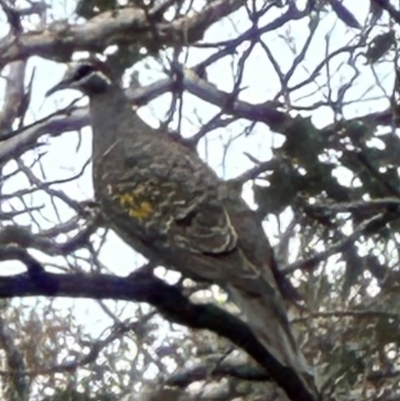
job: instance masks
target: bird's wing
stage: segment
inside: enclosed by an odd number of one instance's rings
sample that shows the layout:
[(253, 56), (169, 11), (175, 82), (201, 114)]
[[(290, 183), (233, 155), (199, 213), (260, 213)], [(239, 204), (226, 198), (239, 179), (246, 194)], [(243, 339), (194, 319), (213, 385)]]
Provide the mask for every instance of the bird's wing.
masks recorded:
[(169, 158), (167, 153), (162, 155), (162, 159), (155, 157), (145, 165), (134, 163), (108, 187), (109, 195), (118, 209), (135, 221), (136, 226), (141, 227), (145, 235), (157, 237), (159, 243), (163, 237), (169, 247), (185, 249), (195, 253), (212, 254), (219, 254), (229, 252), (235, 248), (237, 243), (237, 235), (230, 221), (230, 217), (218, 196), (218, 178), (198, 158), (182, 154), (177, 158), (174, 152)]

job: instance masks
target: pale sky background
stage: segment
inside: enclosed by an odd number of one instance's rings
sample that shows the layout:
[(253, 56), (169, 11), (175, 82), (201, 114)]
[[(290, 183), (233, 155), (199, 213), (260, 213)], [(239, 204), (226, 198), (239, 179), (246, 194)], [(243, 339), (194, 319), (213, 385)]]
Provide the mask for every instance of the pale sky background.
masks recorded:
[[(239, 135), (250, 122), (242, 119), (226, 128), (213, 131), (199, 145), (199, 152), (223, 178), (232, 178), (253, 166), (244, 153), (249, 153), (261, 161), (268, 160), (272, 154), (271, 148), (280, 146), (283, 140), (282, 136), (270, 133), (265, 125), (258, 123), (250, 136)], [(42, 160), (48, 182), (72, 176), (78, 173), (91, 154), (91, 132), (87, 126), (81, 133), (71, 132), (56, 138), (43, 137), (40, 141), (45, 144), (36, 151), (26, 153), (23, 158), (27, 162), (33, 160), (38, 153), (46, 153)], [(75, 91), (62, 91), (48, 99), (44, 97), (45, 92), (61, 78), (65, 70), (65, 65), (33, 57), (29, 61), (27, 80), (35, 67), (35, 76), (31, 106), (26, 120), (27, 124), (45, 116), (59, 108), (64, 107), (81, 94)], [(293, 85), (307, 78), (312, 70), (325, 58), (326, 44), (329, 38), (329, 52), (350, 43), (357, 31), (347, 27), (331, 12), (320, 25), (315, 35), (307, 57), (289, 83)], [(272, 99), (279, 89), (279, 81), (263, 50), (257, 46), (247, 62), (242, 87), (246, 87), (238, 98), (253, 103), (260, 103)], [(362, 73), (346, 96), (346, 100), (358, 99), (362, 96), (366, 100), (344, 107), (344, 117), (348, 118), (387, 108), (388, 101), (376, 82), (369, 66), (362, 66), (366, 60), (361, 55), (356, 62)], [(280, 29), (264, 35), (264, 39), (284, 72), (289, 69), (294, 56), (282, 37), (289, 35), (292, 39), (292, 46), (298, 53), (308, 35), (307, 19), (293, 22)], [(127, 275), (133, 267), (142, 265), (143, 259), (121, 242), (114, 234), (110, 234), (101, 254), (101, 261), (118, 275)], [(208, 121), (219, 109), (187, 93), (184, 104), (183, 136), (190, 136), (199, 130), (202, 122)], [(80, 323), (90, 322), (89, 330), (100, 334), (111, 322), (94, 301), (59, 299), (55, 303), (61, 306), (75, 305), (80, 312), (75, 315)], [(242, 9), (210, 28), (204, 38), (205, 42), (223, 41), (235, 37), (249, 27), (246, 11)], [(233, 87), (232, 72), (232, 57), (225, 57), (207, 70), (209, 80), (222, 90), (231, 92)], [(314, 85), (308, 85), (293, 94), (294, 104), (311, 105), (325, 98), (327, 89), (319, 90), (326, 80), (326, 69), (323, 68)], [(83, 200), (92, 197), (91, 170), (88, 166), (83, 177), (72, 183), (57, 185), (53, 188), (61, 189), (74, 199)], [(169, 105), (170, 95), (164, 95), (140, 110), (140, 115), (153, 126), (157, 126), (158, 119), (163, 119)], [(337, 89), (351, 77), (352, 71), (345, 63), (349, 57), (345, 54), (334, 58), (329, 66), (333, 72), (332, 87)], [(161, 67), (156, 61), (146, 60), (142, 65), (135, 66), (142, 84), (148, 84), (164, 77)], [(379, 62), (374, 68), (382, 86), (389, 94), (393, 86), (393, 64)], [(355, 14), (360, 24), (364, 23), (370, 2), (346, 0), (343, 4)], [(43, 228), (48, 228), (58, 222), (47, 197), (33, 196), (33, 202), (39, 205), (46, 201), (46, 217), (52, 221), (46, 221), (37, 216)], [(334, 120), (330, 108), (322, 107), (312, 113), (312, 121), (318, 127), (325, 126)], [(190, 48), (188, 56), (187, 67), (193, 66), (217, 50)], [(57, 18), (72, 14), (74, 2), (53, 2), (51, 13)], [(21, 175), (6, 182), (3, 188), (4, 193), (10, 193), (26, 184), (26, 179)], [(277, 233), (276, 218), (270, 218), (267, 223), (270, 240), (274, 243), (274, 236), (270, 233)], [(260, 26), (275, 19), (281, 12), (275, 9), (260, 20)], [(343, 184), (352, 178), (344, 168), (337, 168), (337, 174)], [(59, 210), (65, 221), (75, 213), (60, 203)], [(53, 263), (64, 264), (63, 258), (40, 255), (41, 259)], [(7, 32), (4, 15), (0, 13), (0, 37)], [(15, 170), (15, 163), (11, 162), (5, 168), (5, 173)], [(0, 79), (0, 99), (3, 93), (5, 80)], [(19, 218), (20, 224), (30, 224), (29, 218)], [(290, 212), (283, 216), (283, 225), (289, 221)], [(16, 272), (17, 263), (12, 263), (12, 273)], [(244, 195), (251, 204), (250, 191)], [(246, 49), (247, 43), (238, 49), (240, 53)], [(229, 143), (229, 150), (225, 158), (224, 149)], [(12, 201), (15, 208), (20, 206), (17, 201)], [(118, 307), (125, 308), (125, 303), (120, 302)], [(41, 175), (37, 167), (34, 173)], [(123, 316), (129, 316), (129, 309)], [(99, 240), (93, 236), (94, 243)], [(83, 257), (86, 251), (80, 251)], [(28, 304), (32, 301), (22, 300)]]

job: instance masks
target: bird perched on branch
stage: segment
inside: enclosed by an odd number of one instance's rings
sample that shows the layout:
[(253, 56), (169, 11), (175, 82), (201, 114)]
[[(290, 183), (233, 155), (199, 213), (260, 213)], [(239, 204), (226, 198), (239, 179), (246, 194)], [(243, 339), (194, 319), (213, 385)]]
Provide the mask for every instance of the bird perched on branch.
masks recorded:
[(63, 80), (49, 91), (48, 95), (62, 89), (77, 89), (89, 96), (91, 120), (93, 131), (93, 181), (96, 198), (104, 215), (119, 236), (143, 255), (187, 276), (217, 283), (229, 292), (243, 313), (252, 332), (265, 349), (284, 367), (289, 367), (297, 373), (309, 396), (300, 399), (315, 400), (316, 394), (312, 376), (297, 345), (291, 330), (282, 299), (270, 267), (273, 262), (272, 251), (259, 220), (236, 191), (218, 177), (213, 170), (188, 148), (148, 127), (134, 112), (123, 90), (101, 62), (86, 61), (78, 64), (68, 70)]

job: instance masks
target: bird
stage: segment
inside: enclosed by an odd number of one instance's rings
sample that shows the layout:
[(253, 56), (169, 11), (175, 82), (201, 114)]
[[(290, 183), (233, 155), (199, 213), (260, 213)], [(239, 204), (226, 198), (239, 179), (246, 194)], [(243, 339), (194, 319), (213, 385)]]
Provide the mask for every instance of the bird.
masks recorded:
[(97, 60), (83, 60), (70, 66), (61, 81), (47, 92), (47, 96), (64, 89), (76, 89), (88, 96), (93, 138), (92, 170), (95, 198), (109, 225), (127, 244), (147, 258), (194, 279), (216, 283), (228, 292), (241, 311), (250, 329), (259, 342), (281, 365), (294, 369), (310, 395), (309, 400), (318, 399), (313, 373), (300, 350), (289, 322), (282, 297), (270, 267), (273, 259), (272, 249), (258, 216), (242, 198), (240, 192), (227, 181), (222, 180), (216, 173), (197, 153), (165, 134), (151, 128), (134, 112), (123, 88), (106, 64)]

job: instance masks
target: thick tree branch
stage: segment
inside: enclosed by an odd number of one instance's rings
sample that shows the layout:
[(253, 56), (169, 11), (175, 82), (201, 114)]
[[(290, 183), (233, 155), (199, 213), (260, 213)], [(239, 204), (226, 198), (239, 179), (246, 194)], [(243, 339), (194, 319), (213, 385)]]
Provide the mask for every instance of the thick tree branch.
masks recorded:
[[(69, 107), (53, 114), (27, 127), (3, 136), (0, 142), (0, 164), (9, 160), (21, 156), (24, 152), (37, 146), (38, 140), (45, 134), (56, 136), (66, 132), (79, 130), (90, 123), (88, 108), (73, 108)], [(200, 78), (190, 70), (184, 70), (182, 81), (183, 88), (194, 95), (216, 106), (237, 117), (266, 123), (272, 129), (281, 130), (294, 120), (286, 113), (282, 112), (267, 104), (253, 104), (243, 101), (233, 100), (231, 94), (217, 89), (215, 86)], [(168, 78), (145, 87), (134, 89), (127, 89), (127, 95), (134, 104), (143, 105), (165, 93), (173, 90), (175, 84), (173, 79)]]
[(199, 13), (195, 13), (188, 17), (179, 18), (170, 23), (148, 20), (152, 15), (151, 9), (147, 14), (143, 9), (130, 7), (102, 13), (83, 24), (70, 25), (61, 21), (56, 21), (48, 26), (46, 30), (28, 32), (18, 36), (8, 35), (0, 41), (0, 69), (12, 61), (24, 59), (34, 55), (54, 60), (69, 61), (74, 51), (102, 51), (111, 45), (120, 45), (138, 43), (150, 48), (159, 48), (164, 45), (187, 45), (201, 39), (205, 31), (214, 23), (237, 10), (245, 3), (241, 0), (218, 0), (210, 3)]
[(400, 12), (391, 4), (389, 0), (370, 0), (375, 3), (388, 12), (391, 17), (398, 23), (400, 24)]
[(184, 388), (196, 381), (201, 381), (209, 379), (218, 379), (230, 376), (238, 379), (252, 381), (266, 381), (271, 379), (264, 369), (246, 364), (241, 364), (221, 363), (216, 366), (214, 365), (200, 365), (179, 371), (167, 379), (166, 383), (173, 386)]
[[(167, 284), (161, 280), (147, 274), (140, 274), (132, 275), (128, 278), (123, 278), (110, 275), (56, 274), (45, 273), (46, 282), (57, 283), (57, 291), (56, 296), (61, 297), (122, 300), (148, 303), (156, 307), (161, 314), (170, 321), (197, 329), (207, 329), (230, 340), (244, 350), (269, 372), (270, 376), (283, 388), (291, 400), (298, 401), (315, 401), (304, 386), (293, 369), (283, 366), (257, 342), (256, 339), (245, 323), (212, 304), (195, 304), (189, 301), (178, 288)], [(0, 298), (24, 297), (46, 295), (46, 288), (41, 288), (37, 281), (31, 279), (30, 274), (21, 274), (10, 277), (0, 277)]]
[(25, 101), (26, 97), (24, 84), (26, 64), (26, 61), (17, 61), (9, 65), (10, 69), (6, 81), (4, 104), (1, 112), (0, 113), (0, 134), (4, 133), (4, 131), (8, 131), (12, 125), (12, 124), (15, 119), (24, 115), (27, 105)]

